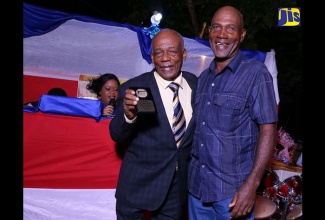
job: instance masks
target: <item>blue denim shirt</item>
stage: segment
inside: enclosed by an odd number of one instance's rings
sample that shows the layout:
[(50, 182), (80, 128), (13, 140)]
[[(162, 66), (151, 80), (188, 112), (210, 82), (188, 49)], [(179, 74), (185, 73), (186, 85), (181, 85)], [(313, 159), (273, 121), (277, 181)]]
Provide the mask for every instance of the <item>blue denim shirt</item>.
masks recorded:
[(233, 197), (235, 192), (247, 178), (252, 168), (254, 162), (259, 132), (259, 125), (278, 121), (277, 115), (276, 102), (272, 77), (267, 68), (262, 62), (255, 60), (246, 58), (240, 51), (233, 60), (219, 74), (215, 74), (215, 61), (212, 61), (208, 69), (204, 70), (199, 77), (198, 86), (195, 101), (195, 106), (194, 115), (196, 122), (196, 127), (191, 154), (191, 161), (189, 167), (189, 191), (194, 197), (201, 198), (203, 202), (213, 202)]

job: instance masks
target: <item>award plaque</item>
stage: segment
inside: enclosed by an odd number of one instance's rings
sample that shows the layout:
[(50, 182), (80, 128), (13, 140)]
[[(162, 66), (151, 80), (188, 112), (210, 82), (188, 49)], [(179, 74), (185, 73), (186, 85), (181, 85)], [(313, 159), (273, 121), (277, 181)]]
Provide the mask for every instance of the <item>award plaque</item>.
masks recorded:
[(130, 88), (133, 89), (135, 91), (136, 95), (139, 99), (136, 109), (137, 113), (155, 113), (156, 111), (155, 105), (153, 99), (153, 97), (150, 88)]

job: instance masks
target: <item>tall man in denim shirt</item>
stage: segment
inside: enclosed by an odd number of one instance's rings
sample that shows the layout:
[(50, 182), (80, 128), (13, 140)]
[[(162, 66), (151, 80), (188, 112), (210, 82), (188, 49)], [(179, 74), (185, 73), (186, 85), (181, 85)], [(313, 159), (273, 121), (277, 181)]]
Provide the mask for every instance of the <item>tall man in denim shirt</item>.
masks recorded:
[(206, 220), (239, 219), (254, 220), (254, 204), (256, 196), (256, 192), (266, 168), (272, 156), (276, 138), (277, 109), (272, 77), (267, 68), (262, 62), (245, 57), (240, 51), (240, 43), (244, 40), (246, 33), (244, 26), (242, 14), (235, 7), (225, 6), (215, 12), (209, 28), (209, 39), (212, 50), (215, 56), (209, 67), (199, 75), (198, 87), (195, 99), (195, 110), (196, 126), (191, 154), (191, 161), (189, 167), (189, 220)]

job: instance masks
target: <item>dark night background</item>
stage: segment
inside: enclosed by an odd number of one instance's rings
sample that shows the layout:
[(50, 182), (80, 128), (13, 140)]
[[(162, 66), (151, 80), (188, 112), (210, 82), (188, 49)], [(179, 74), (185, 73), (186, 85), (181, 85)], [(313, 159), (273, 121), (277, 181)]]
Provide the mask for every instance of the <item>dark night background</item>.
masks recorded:
[[(177, 30), (184, 36), (190, 38), (197, 37), (201, 31), (203, 22), (207, 22), (207, 27), (215, 10), (225, 4), (230, 4), (240, 9), (244, 16), (245, 24), (247, 30), (247, 34), (245, 39), (241, 46), (242, 49), (265, 51), (275, 50), (278, 73), (278, 84), (280, 100), (279, 107), (279, 115), (278, 128), (282, 127), (294, 140), (303, 142), (304, 138), (303, 132), (302, 111), (302, 36), (303, 18), (301, 20), (301, 26), (296, 26), (278, 27), (278, 8), (283, 7), (300, 7), (301, 17), (303, 17), (303, 9), (301, 0), (294, 1), (286, 0), (279, 1), (269, 0), (227, 0), (182, 0), (178, 1), (172, 0), (139, 0), (135, 1), (123, 0), (114, 1), (106, 0), (25, 0), (24, 2), (69, 13), (89, 16), (105, 20), (131, 24), (137, 26), (150, 27), (150, 18), (154, 11), (158, 11), (162, 13), (163, 17), (159, 26), (162, 28), (171, 28)], [(206, 28), (202, 38), (207, 39), (209, 35)]]

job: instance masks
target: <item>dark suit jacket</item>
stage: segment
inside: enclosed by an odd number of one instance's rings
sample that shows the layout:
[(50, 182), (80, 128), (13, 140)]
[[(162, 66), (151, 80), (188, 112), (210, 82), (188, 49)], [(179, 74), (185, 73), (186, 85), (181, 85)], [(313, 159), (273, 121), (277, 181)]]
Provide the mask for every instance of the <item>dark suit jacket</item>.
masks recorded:
[[(182, 204), (186, 203), (188, 190), (187, 181), (188, 166), (190, 158), (190, 153), (194, 128), (194, 117), (190, 121), (179, 148), (177, 149), (176, 143), (168, 120), (154, 75), (153, 71), (140, 75), (123, 83), (119, 89), (119, 99), (116, 116), (112, 120), (109, 127), (111, 138), (117, 142), (130, 142), (123, 159), (121, 167), (115, 196), (117, 200), (125, 205), (141, 209), (154, 210), (160, 206), (166, 197), (175, 171), (176, 162), (178, 161), (179, 170), (178, 173), (179, 179), (180, 199)], [(142, 115), (138, 114), (136, 122), (132, 124), (127, 123), (124, 118), (123, 101), (126, 89), (132, 87), (150, 87), (154, 100), (157, 112), (152, 115)], [(192, 89), (192, 106), (194, 111), (194, 100), (197, 84), (197, 77), (193, 74), (188, 72), (182, 71), (184, 77)]]

